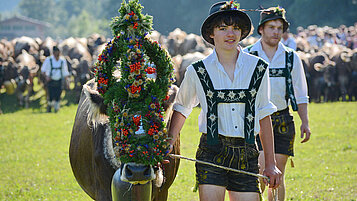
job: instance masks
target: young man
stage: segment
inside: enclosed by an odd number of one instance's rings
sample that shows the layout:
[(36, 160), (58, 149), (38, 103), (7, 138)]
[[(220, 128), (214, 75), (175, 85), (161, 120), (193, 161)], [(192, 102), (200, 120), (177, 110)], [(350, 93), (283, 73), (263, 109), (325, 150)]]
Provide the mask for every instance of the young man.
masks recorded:
[(53, 107), (55, 112), (59, 112), (58, 111), (60, 107), (60, 98), (62, 91), (63, 87), (62, 84), (63, 79), (66, 79), (70, 74), (68, 70), (67, 63), (65, 59), (61, 57), (60, 56), (60, 51), (58, 47), (54, 45), (53, 50), (53, 55), (47, 58), (46, 59), (43, 64), (41, 68), (41, 72), (44, 74), (48, 91), (49, 94), (47, 106), (47, 112), (51, 112), (51, 108)]
[[(271, 116), (273, 125), (274, 134), (275, 156), (279, 170), (284, 174), (286, 164), (288, 157), (294, 155), (293, 148), (295, 133), (293, 118), (289, 111), (288, 105), (291, 104), (294, 111), (298, 111), (298, 113), (302, 123), (300, 128), (301, 132), (302, 143), (307, 142), (311, 134), (309, 126), (307, 108), (308, 100), (306, 79), (301, 61), (295, 51), (285, 46), (280, 42), (283, 32), (287, 30), (289, 24), (285, 18), (285, 10), (278, 7), (268, 9), (260, 13), (260, 21), (257, 32), (261, 35), (261, 39), (251, 46), (243, 50), (260, 57), (269, 62), (269, 69), (271, 89), (271, 100), (278, 110)], [(282, 182), (278, 189), (278, 197), (280, 201), (284, 200), (285, 194), (284, 176)], [(264, 168), (264, 161), (265, 153), (261, 152), (259, 159), (260, 168)], [(262, 151), (261, 140), (257, 136), (257, 143), (260, 151)], [(270, 190), (267, 197), (272, 201), (272, 195)]]
[[(267, 63), (259, 58), (243, 52), (238, 43), (249, 35), (252, 28), (250, 19), (247, 14), (238, 10), (240, 5), (232, 1), (215, 3), (210, 9), (210, 13), (200, 28), (204, 39), (215, 47), (213, 53), (204, 59), (189, 66), (180, 87), (170, 125), (169, 134), (172, 138), (171, 144), (174, 143), (186, 119), (194, 107), (200, 104), (202, 109), (199, 118), (199, 130), (202, 134), (196, 155), (196, 159), (227, 167), (258, 173), (258, 153), (255, 143), (255, 135), (261, 132), (260, 136), (264, 149), (266, 166), (263, 174), (270, 178), (269, 188), (277, 188), (280, 182), (281, 172), (276, 168), (274, 155), (272, 129), (270, 115), (277, 110), (270, 100), (269, 80), (267, 68)], [(226, 189), (229, 194), (230, 200), (245, 201), (260, 200), (260, 191), (257, 177), (237, 173), (223, 169), (196, 163), (196, 177), (199, 189), (200, 201), (224, 201)]]

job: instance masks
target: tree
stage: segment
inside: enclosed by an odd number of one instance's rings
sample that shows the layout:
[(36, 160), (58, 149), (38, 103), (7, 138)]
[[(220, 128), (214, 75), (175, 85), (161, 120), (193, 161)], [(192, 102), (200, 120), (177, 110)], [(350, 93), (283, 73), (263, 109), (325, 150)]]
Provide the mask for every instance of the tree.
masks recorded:
[(25, 16), (36, 19), (48, 22), (50, 22), (53, 20), (54, 6), (55, 4), (54, 0), (22, 0), (19, 4), (20, 13)]
[(107, 33), (106, 32), (109, 26), (109, 22), (103, 19), (96, 19), (90, 16), (88, 12), (84, 10), (77, 16), (73, 15), (70, 19), (68, 23), (67, 30), (67, 34), (66, 32), (67, 37), (72, 37), (70, 36), (77, 37), (87, 37), (92, 34), (95, 33), (103, 34), (107, 35)]

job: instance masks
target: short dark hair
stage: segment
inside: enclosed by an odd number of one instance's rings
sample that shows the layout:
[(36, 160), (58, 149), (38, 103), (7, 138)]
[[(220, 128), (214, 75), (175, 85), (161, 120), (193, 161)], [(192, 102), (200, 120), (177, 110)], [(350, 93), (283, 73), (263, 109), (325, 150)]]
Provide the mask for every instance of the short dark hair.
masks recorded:
[(53, 46), (52, 52), (53, 51), (54, 52), (58, 51), (59, 52), (60, 51), (58, 47), (57, 46)]
[[(243, 30), (247, 30), (251, 29), (240, 19), (242, 19), (241, 16), (237, 15), (236, 15), (232, 13), (232, 14), (219, 15), (214, 18), (207, 23), (207, 35), (212, 35), (213, 33), (214, 28), (218, 27), (219, 26), (223, 23), (228, 26), (237, 26), (241, 29), (242, 33), (243, 36)], [(214, 44), (214, 41), (213, 42)]]

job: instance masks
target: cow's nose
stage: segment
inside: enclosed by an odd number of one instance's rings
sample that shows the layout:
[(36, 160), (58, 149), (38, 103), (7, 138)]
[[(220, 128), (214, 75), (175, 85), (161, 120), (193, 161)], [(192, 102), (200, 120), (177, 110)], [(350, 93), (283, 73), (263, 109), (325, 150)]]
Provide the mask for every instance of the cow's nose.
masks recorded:
[(150, 167), (150, 166), (136, 166), (127, 165), (124, 171), (126, 176), (129, 181), (138, 181), (151, 180), (152, 170)]

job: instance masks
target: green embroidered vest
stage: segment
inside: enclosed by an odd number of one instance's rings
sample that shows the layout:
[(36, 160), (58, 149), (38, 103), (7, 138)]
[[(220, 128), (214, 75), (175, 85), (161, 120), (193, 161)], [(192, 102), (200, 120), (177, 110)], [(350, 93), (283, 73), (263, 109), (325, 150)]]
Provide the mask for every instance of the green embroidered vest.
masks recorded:
[[(288, 103), (289, 98), (291, 100), (290, 101), (293, 111), (297, 111), (298, 107), (294, 93), (292, 81), (291, 73), (293, 66), (293, 60), (294, 56), (292, 48), (291, 51), (289, 48), (289, 51), (285, 51), (285, 68), (269, 68), (269, 76), (272, 77), (285, 77), (286, 89), (286, 93), (285, 98)], [(247, 49), (249, 53), (253, 55), (258, 56), (258, 51), (250, 51), (253, 45), (247, 47)]]
[(218, 143), (218, 120), (219, 116), (218, 111), (218, 103), (245, 103), (244, 133), (244, 136), (247, 143), (251, 144), (255, 143), (254, 127), (255, 117), (255, 104), (256, 96), (260, 86), (263, 77), (268, 65), (264, 60), (259, 59), (250, 82), (248, 89), (228, 89), (216, 90), (213, 85), (212, 81), (206, 69), (202, 60), (192, 64), (198, 76), (206, 96), (207, 106), (207, 144), (214, 145)]

